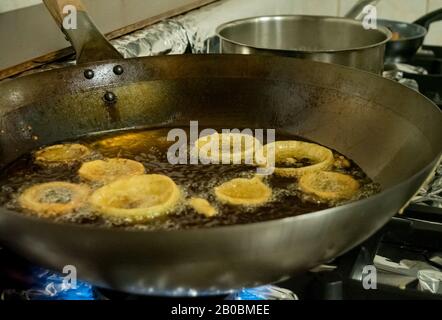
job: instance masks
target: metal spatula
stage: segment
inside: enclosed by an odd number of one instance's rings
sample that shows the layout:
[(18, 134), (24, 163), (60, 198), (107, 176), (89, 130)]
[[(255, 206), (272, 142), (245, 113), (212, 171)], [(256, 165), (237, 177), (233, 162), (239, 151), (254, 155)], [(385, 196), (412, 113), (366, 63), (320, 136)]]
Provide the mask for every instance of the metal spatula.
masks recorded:
[[(77, 64), (112, 59), (121, 59), (122, 56), (99, 31), (87, 13), (81, 0), (43, 0), (46, 6), (54, 18), (61, 29), (73, 45), (76, 52), (76, 56)], [(76, 27), (71, 24), (67, 28), (68, 22), (63, 20), (72, 18), (72, 15), (76, 15)]]

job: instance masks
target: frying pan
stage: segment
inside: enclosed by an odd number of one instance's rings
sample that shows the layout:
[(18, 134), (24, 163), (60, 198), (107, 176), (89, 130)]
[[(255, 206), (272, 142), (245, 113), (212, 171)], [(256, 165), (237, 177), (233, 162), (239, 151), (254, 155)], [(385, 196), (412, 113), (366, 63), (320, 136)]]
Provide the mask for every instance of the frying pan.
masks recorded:
[(405, 61), (413, 57), (418, 50), (422, 45), (431, 24), (442, 20), (442, 8), (429, 13), (412, 23), (408, 23), (397, 21), (379, 19), (377, 24), (386, 27), (399, 36), (399, 40), (390, 40), (387, 44), (385, 53), (387, 62), (394, 62)]
[[(0, 240), (2, 244), (36, 263), (60, 271), (67, 265), (75, 266), (79, 278), (98, 286), (139, 294), (180, 295), (217, 294), (239, 288), (276, 282), (319, 265), (347, 251), (368, 238), (404, 206), (435, 168), (441, 156), (442, 114), (432, 102), (417, 92), (373, 74), (341, 66), (282, 57), (234, 55), (190, 55), (104, 60), (26, 76), (0, 84), (0, 168), (4, 168), (23, 154), (39, 147), (93, 133), (132, 128), (173, 127), (188, 125), (190, 120), (198, 120), (202, 126), (229, 127), (272, 128), (304, 137), (338, 150), (357, 162), (369, 176), (382, 185), (384, 191), (369, 198), (319, 212), (260, 223), (203, 229), (145, 232), (57, 223), (20, 214), (0, 208)], [(80, 5), (76, 0), (45, 0), (52, 9), (66, 3)], [(87, 19), (78, 25), (92, 25), (86, 13), (81, 11), (77, 19)], [(75, 48), (82, 47), (78, 36)], [(54, 11), (60, 17), (59, 8)]]

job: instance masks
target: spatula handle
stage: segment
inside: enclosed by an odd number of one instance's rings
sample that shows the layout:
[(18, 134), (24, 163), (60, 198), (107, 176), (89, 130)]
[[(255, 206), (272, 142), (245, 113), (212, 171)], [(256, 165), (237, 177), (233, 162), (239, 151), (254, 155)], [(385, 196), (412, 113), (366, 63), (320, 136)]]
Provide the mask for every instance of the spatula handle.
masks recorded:
[(68, 6), (73, 6), (76, 8), (77, 12), (82, 11), (86, 11), (84, 5), (81, 0), (43, 0), (43, 1), (47, 8), (50, 12), (53, 17), (59, 25), (60, 26), (62, 26), (64, 17), (68, 14), (68, 12), (63, 10)]
[[(76, 52), (77, 64), (89, 62), (93, 62), (112, 59), (122, 59), (121, 55), (98, 29), (90, 18), (81, 0), (43, 0), (46, 6), (57, 23), (59, 27), (63, 32), (72, 45)], [(63, 23), (68, 14), (70, 19)]]

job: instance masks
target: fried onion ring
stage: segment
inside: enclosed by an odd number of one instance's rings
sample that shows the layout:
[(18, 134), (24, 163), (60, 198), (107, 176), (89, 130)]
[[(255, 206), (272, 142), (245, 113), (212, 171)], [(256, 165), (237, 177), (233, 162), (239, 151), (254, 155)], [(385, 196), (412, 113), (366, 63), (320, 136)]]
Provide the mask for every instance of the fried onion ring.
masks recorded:
[(112, 218), (121, 218), (133, 222), (145, 222), (158, 217), (169, 214), (174, 208), (180, 200), (181, 194), (180, 190), (173, 180), (166, 176), (162, 175), (153, 174), (151, 175), (141, 175), (124, 178), (115, 181), (95, 191), (91, 196), (89, 200), (95, 210), (104, 216)]
[(81, 178), (88, 181), (95, 182), (108, 183), (127, 176), (143, 175), (145, 173), (145, 169), (142, 163), (135, 161), (127, 159), (117, 158), (112, 158), (110, 159), (93, 161), (84, 163), (81, 167), (78, 172)]
[(258, 178), (256, 177), (252, 179), (239, 178), (231, 180), (215, 188), (215, 195), (221, 202), (233, 205), (246, 205), (256, 206), (261, 205), (269, 201), (272, 195), (272, 190)]
[(349, 175), (334, 172), (322, 171), (317, 171), (303, 175), (299, 180), (299, 189), (305, 193), (313, 196), (319, 200), (334, 201), (351, 199), (356, 194), (360, 187), (359, 182)]
[(88, 186), (75, 184), (66, 182), (49, 182), (51, 183), (46, 183), (35, 185), (25, 190), (19, 197), (18, 201), (22, 207), (44, 217), (54, 217), (63, 215), (69, 213), (82, 206), (89, 196), (90, 190)]
[[(257, 150), (262, 148), (262, 145), (258, 139), (251, 135), (239, 133), (216, 133), (199, 138), (195, 143), (195, 147), (198, 152), (200, 160), (211, 163), (221, 163), (226, 164), (239, 163), (254, 164), (256, 152)], [(215, 149), (218, 154), (211, 154)]]
[(196, 212), (209, 218), (214, 216), (217, 215), (217, 211), (206, 199), (200, 198), (191, 198), (188, 202), (189, 204)]
[(168, 130), (160, 130), (137, 132), (132, 132), (106, 138), (92, 143), (91, 147), (106, 156), (112, 156), (118, 154), (133, 154), (142, 152), (146, 152), (153, 147), (160, 147), (161, 149), (168, 148), (172, 143), (167, 141), (167, 136)]
[[(275, 174), (282, 177), (298, 177), (311, 172), (322, 170), (328, 170), (333, 165), (334, 161), (333, 152), (329, 149), (316, 144), (298, 141), (277, 141), (264, 146), (264, 155), (267, 159), (272, 155), (274, 149), (275, 162), (267, 160), (267, 163), (275, 163)], [(314, 164), (301, 167), (290, 167), (286, 168), (278, 167), (278, 164), (285, 163), (291, 165), (297, 164), (297, 161), (302, 159), (307, 159)]]
[(49, 167), (74, 164), (80, 162), (86, 158), (91, 154), (91, 150), (85, 146), (78, 144), (61, 144), (47, 147), (40, 150), (35, 153), (35, 162), (39, 165), (45, 167)]

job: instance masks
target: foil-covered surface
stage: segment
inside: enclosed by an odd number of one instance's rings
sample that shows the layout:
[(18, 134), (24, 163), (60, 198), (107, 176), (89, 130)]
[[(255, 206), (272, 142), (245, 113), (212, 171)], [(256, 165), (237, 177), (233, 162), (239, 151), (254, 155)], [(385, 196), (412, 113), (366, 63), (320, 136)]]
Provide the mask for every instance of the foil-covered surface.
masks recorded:
[(437, 168), (433, 177), (429, 181), (429, 183), (422, 187), (418, 194), (413, 198), (412, 203), (416, 204), (429, 206), (433, 207), (442, 208), (442, 164), (441, 162), (438, 168)]
[(433, 270), (420, 270), (417, 275), (419, 282), (418, 289), (422, 291), (426, 291), (431, 293), (434, 294), (442, 294), (442, 272), (437, 271)]
[(115, 48), (126, 58), (158, 55), (165, 54), (184, 54), (189, 45), (186, 29), (178, 22), (173, 20), (166, 20), (149, 27), (145, 28), (111, 41)]
[(44, 300), (97, 300), (97, 295), (92, 285), (82, 281), (78, 281), (74, 284), (67, 282), (63, 275), (55, 272), (38, 267), (24, 268), (19, 262), (13, 272), (18, 279), (16, 284), (11, 288), (0, 287), (0, 301), (12, 301), (35, 300), (39, 301)]
[(264, 286), (255, 288), (245, 289), (239, 291), (229, 296), (228, 296), (226, 300), (238, 300), (253, 301), (266, 300), (264, 301), (273, 300), (299, 300), (297, 295), (291, 291), (286, 289), (271, 285), (267, 285), (269, 286)]
[(208, 40), (214, 36), (219, 25), (232, 20), (253, 16), (274, 14), (279, 13), (287, 13), (291, 7), (289, 1), (284, 5), (284, 1), (278, 4), (264, 0), (243, 1), (231, 0), (221, 0), (209, 5), (191, 11), (179, 16), (169, 19), (122, 37), (111, 42), (125, 57), (135, 57), (156, 55), (163, 54), (181, 54), (187, 51), (196, 54), (208, 52), (207, 47)]
[[(442, 294), (442, 272), (437, 268), (425, 261), (409, 260), (403, 259), (398, 262), (395, 262), (383, 256), (376, 255), (374, 259), (374, 264), (378, 271), (378, 282), (387, 285), (395, 287), (403, 288), (418, 280), (417, 290), (428, 292), (435, 294)], [(438, 255), (437, 258), (441, 258)]]
[[(398, 68), (397, 64), (393, 65), (385, 65), (385, 69), (383, 73), (383, 77), (388, 79), (391, 80), (395, 81), (416, 91), (419, 91), (419, 86), (417, 81), (413, 79), (409, 79), (404, 77), (404, 73)], [(412, 67), (414, 66), (409, 66)]]

